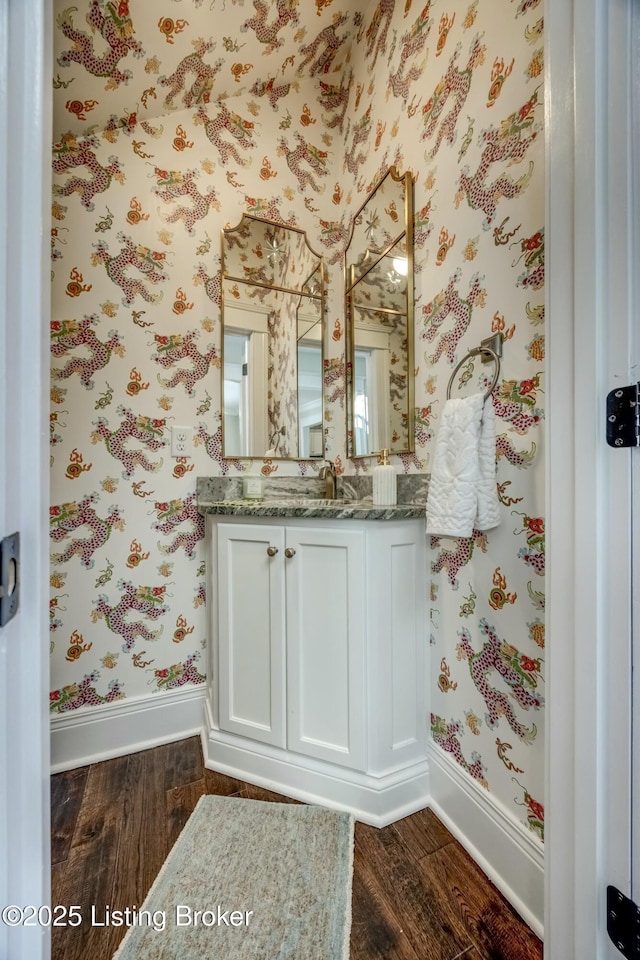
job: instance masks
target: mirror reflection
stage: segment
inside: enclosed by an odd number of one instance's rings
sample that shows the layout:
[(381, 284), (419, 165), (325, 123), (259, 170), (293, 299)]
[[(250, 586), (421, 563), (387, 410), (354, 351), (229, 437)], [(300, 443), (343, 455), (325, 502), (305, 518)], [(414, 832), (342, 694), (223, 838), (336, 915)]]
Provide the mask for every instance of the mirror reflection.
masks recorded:
[(391, 168), (387, 173), (355, 216), (352, 234), (347, 251), (347, 269), (348, 287), (359, 280), (375, 263), (377, 259), (385, 253), (406, 235), (407, 225), (406, 195), (410, 190), (410, 173), (400, 178), (395, 169)]
[(237, 227), (222, 231), (223, 425), (223, 455), (227, 457), (300, 459), (323, 457), (323, 375), (324, 288), (322, 260), (310, 249), (303, 230), (245, 215)]
[[(392, 453), (411, 452), (413, 437), (413, 304), (412, 183), (410, 173), (400, 177), (391, 169), (357, 214), (352, 240), (347, 251), (347, 314), (349, 327), (348, 366), (350, 377), (347, 432), (349, 457), (373, 456), (387, 447)], [(389, 211), (400, 212), (400, 220), (391, 218)], [(375, 225), (367, 233), (366, 224)], [(382, 209), (386, 220), (379, 214)]]

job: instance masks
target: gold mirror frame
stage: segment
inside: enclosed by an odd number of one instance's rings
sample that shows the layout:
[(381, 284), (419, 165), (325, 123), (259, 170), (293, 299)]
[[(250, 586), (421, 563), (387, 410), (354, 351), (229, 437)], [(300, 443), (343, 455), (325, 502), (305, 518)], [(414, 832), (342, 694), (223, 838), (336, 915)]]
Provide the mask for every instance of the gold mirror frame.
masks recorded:
[[(414, 317), (413, 182), (410, 172), (401, 175), (392, 166), (382, 178), (355, 215), (350, 241), (345, 253), (345, 313), (347, 320), (347, 455), (353, 459), (377, 456), (385, 446), (393, 454), (414, 452)], [(385, 434), (375, 448), (359, 453), (355, 421), (357, 380), (356, 369), (356, 313), (369, 313), (373, 322), (376, 317), (382, 331), (396, 331), (402, 316), (406, 318), (406, 345), (402, 356), (404, 374), (394, 374), (389, 366), (386, 376), (389, 387), (388, 409), (398, 414), (402, 425), (401, 436), (397, 436), (390, 416), (379, 433)], [(395, 258), (405, 258), (407, 264), (406, 281), (404, 285), (404, 314), (388, 286), (386, 300), (378, 305), (371, 300), (371, 289), (381, 286), (395, 271), (392, 262)], [(404, 394), (406, 401), (399, 409), (392, 396), (394, 379), (396, 383), (405, 377)]]
[[(244, 213), (239, 225), (221, 230), (221, 362), (222, 452), (225, 459), (270, 459), (288, 461), (324, 458), (324, 397), (323, 380), (324, 356), (325, 276), (324, 260), (310, 247), (304, 230)], [(234, 450), (228, 441), (227, 414), (229, 407), (225, 357), (225, 337), (231, 330), (245, 339), (246, 359), (241, 364), (243, 377), (249, 376), (246, 386), (241, 380), (240, 392), (245, 398), (245, 416), (237, 418), (244, 424), (239, 434), (239, 452), (234, 431)], [(311, 410), (319, 412), (319, 423), (308, 431), (304, 445), (301, 438), (300, 383), (300, 345), (319, 345), (319, 400), (310, 402)], [(273, 344), (278, 339), (286, 341), (278, 358)], [(295, 387), (289, 370), (283, 370), (283, 362), (295, 368)], [(293, 399), (295, 393), (295, 448), (293, 441)], [(274, 334), (282, 316), (284, 330)], [(295, 362), (290, 358), (295, 344)], [(310, 454), (301, 454), (306, 444)]]

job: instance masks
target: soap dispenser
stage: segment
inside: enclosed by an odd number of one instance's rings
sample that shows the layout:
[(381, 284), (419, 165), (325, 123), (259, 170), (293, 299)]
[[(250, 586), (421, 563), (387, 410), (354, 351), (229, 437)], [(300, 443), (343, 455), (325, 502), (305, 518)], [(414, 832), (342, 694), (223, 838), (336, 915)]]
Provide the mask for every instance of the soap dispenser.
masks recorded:
[(390, 463), (388, 449), (382, 449), (378, 464), (374, 469), (372, 474), (373, 484), (373, 503), (377, 506), (388, 506), (397, 504), (397, 481), (395, 469)]
[(242, 484), (243, 499), (250, 500), (262, 500), (264, 497), (264, 479), (259, 470), (259, 461), (253, 461), (247, 475), (243, 477)]

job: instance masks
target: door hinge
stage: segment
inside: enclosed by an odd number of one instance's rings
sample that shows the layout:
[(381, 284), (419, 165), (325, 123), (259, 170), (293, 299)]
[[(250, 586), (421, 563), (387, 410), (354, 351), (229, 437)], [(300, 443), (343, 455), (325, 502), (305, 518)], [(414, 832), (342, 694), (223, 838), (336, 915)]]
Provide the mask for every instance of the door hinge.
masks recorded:
[(608, 394), (606, 406), (607, 422), (606, 440), (609, 445), (615, 447), (632, 447), (640, 445), (640, 382), (624, 387), (615, 389)]
[(610, 938), (616, 947), (627, 960), (640, 960), (640, 910), (636, 904), (615, 887), (608, 885), (607, 890), (607, 931)]
[(17, 532), (0, 540), (0, 627), (5, 626), (16, 614), (19, 606), (20, 584), (20, 536)]

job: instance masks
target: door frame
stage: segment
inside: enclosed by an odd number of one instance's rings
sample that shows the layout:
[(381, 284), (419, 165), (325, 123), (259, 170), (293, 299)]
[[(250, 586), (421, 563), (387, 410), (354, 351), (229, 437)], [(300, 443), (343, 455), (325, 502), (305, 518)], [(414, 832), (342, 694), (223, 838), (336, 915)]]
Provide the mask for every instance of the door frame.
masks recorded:
[[(623, 727), (628, 708), (617, 684), (624, 682), (626, 639), (619, 633), (630, 598), (630, 586), (606, 580), (607, 561), (625, 546), (621, 517), (630, 487), (624, 453), (604, 447), (602, 405), (604, 395), (624, 373), (621, 356), (632, 335), (610, 286), (604, 290), (601, 271), (607, 262), (628, 270), (628, 256), (616, 261), (609, 243), (621, 222), (613, 220), (625, 176), (604, 183), (603, 174), (614, 160), (605, 109), (614, 78), (628, 77), (620, 42), (631, 0), (546, 0), (544, 7), (547, 147), (547, 269), (548, 419), (546, 427), (549, 576), (547, 608), (548, 637), (547, 808), (545, 954), (550, 960), (574, 958), (608, 954), (602, 897), (613, 861), (624, 885), (629, 844), (604, 785), (613, 773), (622, 780), (623, 821), (626, 801), (624, 751), (612, 745), (611, 731)], [(26, 531), (22, 580), (30, 585), (21, 609), (21, 696), (0, 709), (20, 734), (19, 781), (33, 788), (17, 812), (0, 803), (0, 838), (11, 845), (10, 867), (21, 849), (31, 869), (17, 869), (19, 899), (48, 901), (48, 746), (46, 602), (46, 535), (41, 516), (47, 485), (46, 430), (42, 420), (48, 397), (45, 346), (49, 313), (45, 282), (49, 272), (48, 217), (52, 11), (50, 0), (0, 0), (4, 42), (0, 57), (4, 86), (0, 94), (0, 119), (7, 133), (0, 167), (24, 189), (10, 189), (0, 202), (2, 255), (13, 250), (11, 284), (17, 300), (7, 297), (0, 313), (3, 338), (18, 324), (22, 334), (17, 419), (20, 442), (20, 526)], [(48, 957), (48, 930), (32, 940), (16, 936), (9, 955), (20, 959)], [(17, 468), (6, 456), (1, 461), (5, 488)], [(27, 704), (25, 727), (12, 711)], [(617, 148), (626, 131), (623, 124), (615, 131)], [(609, 670), (615, 648), (617, 673)], [(9, 219), (8, 202), (20, 215)], [(40, 711), (32, 709), (40, 696)]]
[(631, 13), (634, 0), (547, 0), (545, 7), (546, 153), (547, 162), (546, 219), (547, 259), (546, 290), (546, 336), (548, 358), (546, 499), (548, 528), (547, 627), (547, 669), (546, 806), (549, 813), (545, 847), (545, 958), (620, 958), (606, 934), (605, 895), (608, 882), (630, 894), (631, 708), (631, 451), (611, 450), (606, 443), (605, 397), (612, 388), (629, 383), (633, 344), (632, 317), (638, 306), (632, 277), (636, 240), (632, 207), (630, 109), (632, 96)]
[[(0, 0), (0, 352), (0, 537), (20, 531), (20, 596), (18, 613), (0, 632), (0, 906), (47, 905), (50, 899), (49, 692), (48, 560), (49, 448), (48, 444), (50, 265), (52, 19), (49, 0)], [(46, 960), (50, 954), (50, 929), (46, 926), (8, 926), (0, 920), (0, 956), (20, 960)]]

